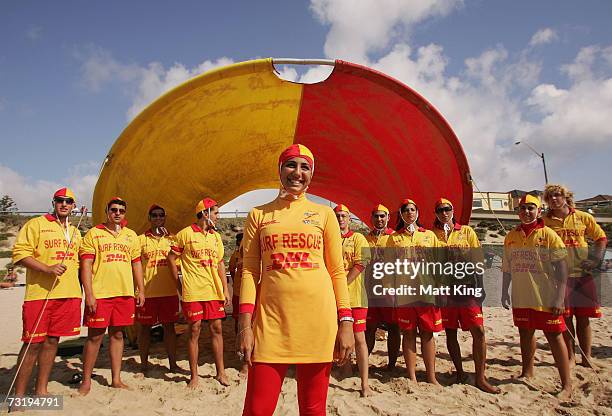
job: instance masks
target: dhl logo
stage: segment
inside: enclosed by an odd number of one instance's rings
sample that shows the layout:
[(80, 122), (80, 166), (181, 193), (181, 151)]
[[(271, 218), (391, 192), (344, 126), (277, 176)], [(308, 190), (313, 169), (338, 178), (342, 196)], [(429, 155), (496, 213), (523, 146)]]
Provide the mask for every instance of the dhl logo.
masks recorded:
[(310, 253), (306, 252), (288, 252), (286, 253), (272, 253), (270, 257), (272, 261), (271, 265), (267, 266), (266, 270), (299, 269), (318, 269), (320, 264), (309, 261), (309, 257)]

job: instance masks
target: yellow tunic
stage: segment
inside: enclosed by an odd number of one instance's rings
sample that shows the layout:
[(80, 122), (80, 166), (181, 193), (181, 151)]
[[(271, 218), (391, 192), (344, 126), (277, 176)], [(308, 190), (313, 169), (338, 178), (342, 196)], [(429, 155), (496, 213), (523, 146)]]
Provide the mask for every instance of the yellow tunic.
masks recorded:
[(309, 201), (302, 195), (296, 200), (287, 200), (280, 197), (269, 203), (253, 209), (248, 216), (243, 243), (244, 252), (242, 281), (240, 297), (242, 311), (245, 304), (255, 304), (254, 319), (254, 361), (273, 363), (314, 363), (331, 362), (337, 330), (338, 313), (341, 309), (350, 315), (350, 304), (343, 261), (340, 231), (332, 209)]
[(362, 268), (361, 272), (353, 281), (348, 284), (351, 308), (368, 308), (368, 300), (365, 286), (363, 268), (364, 270), (370, 260), (369, 245), (366, 239), (362, 234), (350, 231), (347, 235), (342, 235), (342, 248), (343, 252), (344, 266), (347, 276), (351, 269), (355, 266)]
[(218, 264), (223, 261), (224, 249), (221, 237), (217, 232), (204, 231), (195, 223), (179, 231), (176, 236), (176, 244), (172, 246), (172, 251), (180, 257), (183, 278), (182, 285), (182, 292), (183, 301), (188, 302), (218, 300), (224, 300), (223, 284), (219, 275)]
[(138, 236), (142, 254), (141, 258), (143, 269), (145, 292), (145, 298), (176, 296), (177, 292), (176, 282), (172, 275), (168, 266), (167, 256), (174, 242), (174, 236), (164, 236), (156, 237), (150, 230)]
[(581, 277), (585, 274), (579, 264), (588, 258), (588, 244), (585, 236), (595, 241), (606, 238), (606, 235), (602, 228), (598, 225), (593, 216), (585, 212), (572, 209), (569, 215), (563, 219), (553, 216), (551, 211), (544, 218), (544, 225), (551, 228), (560, 236), (568, 250), (568, 265), (569, 277), (577, 278)]
[(90, 229), (83, 239), (79, 252), (80, 259), (93, 258), (92, 275), (92, 287), (94, 296), (99, 299), (123, 296), (134, 296), (134, 286), (132, 270), (132, 263), (140, 261), (140, 246), (136, 232), (124, 226), (116, 237), (103, 225), (101, 224)]
[[(12, 260), (14, 264), (30, 256), (47, 265), (60, 264), (63, 258), (67, 270), (60, 276), (54, 289), (49, 293), (55, 279), (55, 276), (41, 272), (35, 271), (28, 268), (26, 274), (26, 282), (25, 301), (44, 299), (49, 295), (49, 299), (74, 298), (81, 298), (81, 290), (78, 273), (79, 269), (78, 252), (81, 242), (81, 234), (74, 226), (70, 225), (65, 229), (53, 215), (46, 215), (29, 220), (20, 230), (13, 249)], [(67, 238), (72, 238), (69, 249), (67, 253), (68, 242)]]
[(511, 274), (512, 282), (512, 307), (517, 308), (528, 308), (541, 311), (551, 312), (558, 286), (551, 263), (562, 260), (568, 255), (562, 240), (551, 228), (544, 226), (534, 229), (527, 237), (520, 225), (507, 234), (504, 241), (504, 253), (502, 265), (502, 272)]

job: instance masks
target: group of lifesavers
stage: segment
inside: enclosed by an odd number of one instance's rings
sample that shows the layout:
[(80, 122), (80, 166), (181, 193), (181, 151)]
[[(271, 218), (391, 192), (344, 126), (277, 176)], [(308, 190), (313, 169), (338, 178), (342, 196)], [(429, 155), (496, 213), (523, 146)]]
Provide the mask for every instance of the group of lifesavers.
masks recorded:
[[(436, 220), (430, 231), (418, 223), (419, 207), (408, 198), (400, 203), (396, 231), (388, 227), (390, 212), (384, 205), (376, 205), (371, 212), (372, 231), (365, 236), (350, 230), (350, 210), (342, 203), (333, 210), (307, 200), (304, 195), (314, 171), (314, 155), (302, 145), (292, 145), (279, 156), (280, 197), (250, 212), (242, 239), (230, 259), (229, 270), (233, 280), (233, 300), (228, 289), (222, 240), (215, 228), (218, 214), (217, 202), (207, 197), (197, 203), (194, 222), (174, 235), (165, 230), (165, 209), (153, 204), (147, 214), (152, 227), (140, 236), (126, 226), (127, 202), (115, 196), (106, 205), (106, 221), (90, 229), (83, 237), (67, 220), (77, 201), (71, 190), (63, 187), (53, 195), (53, 213), (28, 221), (21, 229), (13, 251), (13, 262), (28, 269), (23, 311), (23, 346), (18, 359), (23, 362), (16, 379), (15, 396), (24, 396), (33, 367), (39, 363), (35, 394), (44, 396), (60, 336), (79, 335), (81, 322), (89, 328), (83, 354), (82, 395), (90, 391), (92, 373), (103, 337), (108, 327), (113, 388), (127, 388), (121, 379), (124, 327), (140, 322), (139, 345), (143, 373), (147, 372), (151, 325), (162, 324), (170, 371), (183, 371), (177, 366), (175, 324), (179, 317), (179, 305), (188, 324), (189, 387), (198, 385), (198, 342), (203, 320), (208, 322), (217, 373), (215, 378), (225, 386), (230, 384), (224, 368), (222, 322), (231, 301), (236, 324), (238, 354), (244, 363), (240, 371), (249, 373), (244, 414), (272, 414), (289, 364), (296, 364), (300, 414), (324, 414), (332, 360), (351, 372), (350, 352), (355, 350), (363, 396), (372, 395), (368, 382), (368, 356), (374, 346), (376, 330), (382, 326), (388, 333), (389, 368), (394, 369), (401, 342), (409, 379), (416, 381), (416, 336), (420, 337), (427, 382), (435, 383), (435, 333), (445, 329), (448, 351), (454, 364), (458, 383), (466, 381), (457, 334), (459, 328), (472, 334), (476, 387), (493, 394), (501, 391), (485, 378), (486, 346), (481, 299), (474, 296), (448, 296), (443, 305), (427, 297), (399, 306), (397, 299), (368, 306), (371, 289), (367, 269), (384, 257), (386, 249), (439, 248), (466, 252), (481, 247), (473, 228), (455, 221), (452, 202), (441, 197), (435, 205)], [(510, 307), (509, 285), (511, 281), (514, 324), (519, 328), (523, 370), (521, 376), (533, 376), (536, 328), (545, 332), (561, 378), (563, 396), (571, 395), (570, 366), (575, 362), (573, 315), (584, 364), (590, 364), (591, 342), (589, 318), (601, 316), (592, 271), (603, 258), (607, 241), (604, 233), (591, 215), (574, 209), (571, 193), (564, 186), (547, 185), (543, 196), (550, 209), (542, 216), (540, 199), (527, 194), (519, 204), (520, 225), (507, 234), (504, 245), (502, 305)], [(524, 301), (524, 295), (542, 290), (534, 281), (549, 283), (553, 303)], [(589, 257), (586, 237), (594, 240), (594, 251)], [(85, 298), (84, 315), (81, 321), (81, 285)], [(546, 255), (532, 256), (534, 249), (549, 249)]]

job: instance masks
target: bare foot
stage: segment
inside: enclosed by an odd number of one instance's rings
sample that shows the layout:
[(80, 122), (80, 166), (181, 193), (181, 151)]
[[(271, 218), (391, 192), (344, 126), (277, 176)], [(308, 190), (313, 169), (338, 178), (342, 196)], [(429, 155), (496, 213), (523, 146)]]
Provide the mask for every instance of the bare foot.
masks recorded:
[(520, 379), (529, 379), (533, 378), (533, 372), (523, 372), (517, 377)]
[(384, 368), (383, 370), (386, 372), (391, 372), (395, 370), (396, 366), (395, 364), (391, 365), (392, 364), (387, 364)]
[(240, 369), (239, 374), (240, 377), (244, 379), (245, 378), (247, 378), (248, 374), (248, 364), (243, 364)]
[(190, 379), (190, 380), (187, 387), (190, 389), (196, 389), (198, 386), (198, 380), (199, 380), (197, 376), (194, 378)]
[(146, 376), (149, 370), (149, 363), (147, 362), (140, 364), (140, 372), (144, 375), (142, 376)]
[(169, 371), (172, 373), (186, 374), (189, 371), (182, 368), (175, 363), (172, 366), (172, 363), (169, 367)]
[(79, 394), (83, 396), (85, 396), (90, 392), (91, 388), (91, 382), (82, 382), (78, 390)]
[(226, 386), (230, 386), (230, 384), (229, 379), (228, 379), (226, 374), (224, 373), (220, 373), (222, 374), (218, 374), (215, 378), (221, 385)]
[(434, 385), (440, 386), (439, 382), (437, 380), (434, 375), (434, 377), (433, 378), (429, 378), (428, 377), (427, 382)]
[(571, 401), (572, 399), (572, 387), (570, 386), (565, 386), (567, 387), (563, 387), (561, 391), (557, 394), (557, 398), (561, 401), (564, 402)]
[(580, 364), (581, 366), (589, 368), (592, 368), (591, 361), (592, 363), (592, 358), (590, 357), (585, 357), (583, 356)]
[(475, 386), (481, 390), (488, 393), (495, 394), (499, 394), (501, 391), (499, 387), (493, 386), (485, 379), (486, 380), (480, 380), (475, 382)]
[(363, 397), (369, 397), (373, 395), (373, 393), (371, 389), (370, 389), (368, 385), (364, 386), (363, 385), (360, 392), (360, 396)]
[(575, 368), (576, 364), (576, 360), (574, 355), (573, 357), (569, 359), (569, 365), (570, 369)]
[(408, 377), (407, 377), (409, 381), (416, 383), (417, 382), (416, 375), (417, 374), (411, 374), (413, 375), (408, 374)]
[(130, 390), (132, 390), (130, 386), (127, 385), (120, 380), (111, 383), (111, 387), (114, 388)]

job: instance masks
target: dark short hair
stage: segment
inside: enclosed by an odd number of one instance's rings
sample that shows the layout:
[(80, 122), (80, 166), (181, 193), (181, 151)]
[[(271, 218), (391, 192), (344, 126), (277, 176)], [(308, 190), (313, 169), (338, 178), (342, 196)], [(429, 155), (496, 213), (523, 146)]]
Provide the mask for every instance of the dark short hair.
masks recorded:
[(122, 200), (118, 199), (114, 199), (110, 201), (109, 201), (107, 205), (106, 210), (108, 210), (109, 209), (111, 205), (115, 204), (123, 206), (125, 208), (127, 208), (126, 202)]
[(235, 237), (237, 242), (238, 241), (239, 241), (243, 239), (243, 233), (241, 232), (242, 233), (237, 233)]

